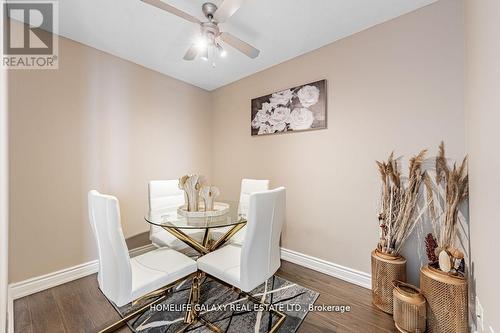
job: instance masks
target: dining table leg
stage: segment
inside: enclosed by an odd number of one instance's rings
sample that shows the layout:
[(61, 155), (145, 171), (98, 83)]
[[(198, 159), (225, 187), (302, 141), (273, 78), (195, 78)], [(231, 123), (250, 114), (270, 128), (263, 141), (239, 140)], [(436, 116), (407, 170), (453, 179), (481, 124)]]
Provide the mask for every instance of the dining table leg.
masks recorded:
[(233, 226), (223, 235), (214, 243), (210, 246), (209, 252), (213, 251), (220, 247), (224, 244), (235, 234), (246, 225), (243, 222), (242, 224), (238, 224)]
[[(199, 310), (200, 302), (201, 282), (205, 274), (199, 270), (192, 279), (192, 284), (189, 295), (188, 304), (189, 306), (184, 317), (184, 324), (177, 332), (184, 332), (199, 322), (214, 332), (221, 333), (223, 332), (218, 326), (206, 319), (200, 316)], [(211, 242), (209, 235), (209, 228), (206, 227), (203, 238), (202, 243), (199, 242), (180, 230), (178, 227), (167, 226), (163, 226), (164, 229), (189, 246), (203, 255), (215, 250), (223, 245), (247, 223), (240, 223), (233, 226), (215, 242)]]
[(207, 248), (210, 238), (209, 240), (209, 230), (211, 229), (207, 228), (206, 228), (204, 232), (204, 235), (202, 243), (205, 248)]
[(171, 227), (163, 226), (164, 229), (189, 246), (198, 252), (202, 254), (206, 254), (210, 251), (204, 245), (199, 243), (199, 242), (176, 227)]
[(191, 288), (188, 302), (189, 306), (188, 310), (186, 313), (184, 321), (186, 323), (191, 323), (195, 322), (198, 318), (198, 313), (199, 315), (198, 309), (200, 296), (200, 292), (202, 273), (198, 271), (192, 279), (192, 284)]

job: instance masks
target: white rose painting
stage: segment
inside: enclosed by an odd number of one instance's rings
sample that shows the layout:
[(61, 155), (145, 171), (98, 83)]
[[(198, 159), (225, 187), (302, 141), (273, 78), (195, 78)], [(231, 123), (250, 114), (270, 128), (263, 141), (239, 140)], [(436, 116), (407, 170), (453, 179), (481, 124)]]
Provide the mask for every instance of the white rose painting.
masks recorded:
[(326, 128), (326, 80), (319, 81), (284, 90), (268, 95), (253, 99), (251, 102), (251, 136), (320, 129)]

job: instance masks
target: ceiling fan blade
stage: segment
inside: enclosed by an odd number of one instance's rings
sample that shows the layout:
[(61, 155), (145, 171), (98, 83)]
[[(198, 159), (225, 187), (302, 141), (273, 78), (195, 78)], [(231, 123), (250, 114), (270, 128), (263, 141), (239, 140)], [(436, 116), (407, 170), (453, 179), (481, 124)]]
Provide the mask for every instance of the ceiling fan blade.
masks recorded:
[(245, 0), (224, 0), (220, 6), (218, 8), (215, 13), (215, 18), (219, 23), (223, 23), (224, 22), (236, 12), (241, 6)]
[(185, 60), (191, 61), (192, 60), (196, 57), (198, 53), (198, 49), (197, 49), (196, 45), (192, 44), (188, 50), (186, 52), (183, 58)]
[(231, 34), (226, 32), (222, 32), (219, 36), (222, 41), (228, 44), (246, 55), (251, 58), (255, 58), (259, 55), (260, 51), (249, 44), (232, 35)]
[(195, 17), (187, 13), (172, 6), (167, 4), (160, 0), (140, 0), (144, 2), (151, 5), (166, 11), (177, 16), (185, 19), (191, 22), (199, 24), (201, 23), (201, 21)]

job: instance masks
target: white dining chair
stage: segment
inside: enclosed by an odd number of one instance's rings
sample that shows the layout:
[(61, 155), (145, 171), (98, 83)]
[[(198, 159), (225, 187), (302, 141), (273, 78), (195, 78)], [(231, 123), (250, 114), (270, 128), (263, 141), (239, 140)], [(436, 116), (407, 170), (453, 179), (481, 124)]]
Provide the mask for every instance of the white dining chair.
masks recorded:
[[(246, 179), (242, 179), (241, 183), (239, 204), (238, 208), (238, 212), (240, 215), (247, 216), (248, 212), (249, 202), (249, 198), (252, 193), (258, 192), (265, 191), (269, 189), (269, 180)], [(242, 245), (245, 239), (246, 231), (247, 227), (245, 226), (239, 231), (234, 235), (233, 235), (229, 241), (230, 243)]]
[(252, 193), (249, 197), (246, 238), (243, 245), (229, 244), (215, 251), (200, 257), (197, 261), (200, 270), (212, 276), (245, 292), (249, 292), (264, 282), (274, 274), (280, 266), (280, 236), (285, 217), (285, 188), (281, 187), (273, 190)]
[[(107, 298), (118, 306), (122, 306), (175, 283), (189, 276), (197, 271), (196, 262), (187, 256), (169, 248), (159, 248), (136, 257), (130, 258), (123, 234), (121, 225), (119, 203), (116, 197), (102, 194), (93, 190), (88, 193), (89, 219), (97, 244), (99, 260), (99, 269), (97, 277), (99, 288)], [(151, 303), (107, 328), (102, 332), (110, 332), (119, 327), (132, 318), (148, 309)], [(156, 299), (153, 303), (157, 303), (167, 296), (159, 294), (160, 298)]]
[[(185, 198), (184, 191), (178, 187), (179, 180), (155, 180), (148, 183), (148, 199), (150, 216), (155, 215), (155, 212), (161, 212), (167, 209), (175, 209), (185, 204)], [(173, 235), (161, 227), (150, 224), (150, 239), (153, 244), (158, 247), (163, 247), (167, 246), (174, 249), (179, 250), (187, 248), (188, 246)], [(202, 241), (204, 232), (198, 229), (183, 229), (182, 231), (198, 241)]]

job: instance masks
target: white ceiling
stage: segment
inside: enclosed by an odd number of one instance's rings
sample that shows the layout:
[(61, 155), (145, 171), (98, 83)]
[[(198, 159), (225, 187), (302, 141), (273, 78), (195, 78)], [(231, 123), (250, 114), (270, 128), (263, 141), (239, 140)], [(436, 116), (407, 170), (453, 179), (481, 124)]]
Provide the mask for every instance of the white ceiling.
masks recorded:
[[(225, 47), (228, 52), (228, 57), (219, 60), (215, 68), (203, 60), (185, 61), (182, 57), (199, 32), (199, 26), (137, 0), (60, 0), (60, 24), (59, 31), (61, 35), (205, 89), (212, 90), (264, 69), (342, 38), (429, 4), (437, 0), (246, 0), (241, 8), (225, 23), (221, 25), (221, 30), (228, 31), (261, 50), (259, 58), (251, 59), (229, 47)], [(203, 20), (201, 5), (207, 1), (200, 0), (162, 0)], [(223, 0), (214, 0), (215, 5), (220, 4)]]

